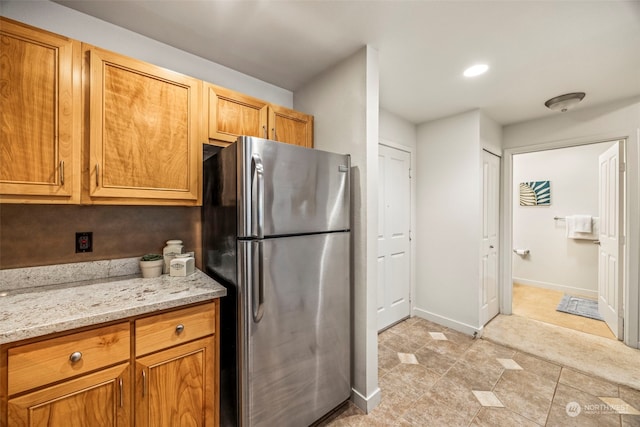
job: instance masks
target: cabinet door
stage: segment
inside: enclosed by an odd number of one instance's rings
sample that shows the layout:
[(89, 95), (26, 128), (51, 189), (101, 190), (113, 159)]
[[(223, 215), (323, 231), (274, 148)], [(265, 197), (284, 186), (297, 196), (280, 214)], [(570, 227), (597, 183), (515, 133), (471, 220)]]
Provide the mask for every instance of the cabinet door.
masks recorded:
[(269, 115), (268, 122), (270, 130), (270, 139), (295, 145), (311, 148), (313, 147), (313, 116), (283, 107), (273, 105), (269, 107)]
[(80, 193), (79, 167), (81, 126), (80, 70), (81, 66), (79, 42), (14, 22), (0, 17), (0, 41), (2, 52), (0, 63), (0, 79), (2, 87), (0, 94), (0, 138), (0, 193), (4, 202), (78, 203)]
[(200, 111), (202, 81), (94, 47), (86, 47), (89, 62), (90, 135), (88, 184), (90, 203), (123, 204), (154, 204), (197, 205), (200, 199), (202, 122)]
[(208, 101), (205, 111), (208, 111), (208, 136), (212, 144), (224, 146), (236, 141), (237, 137), (241, 135), (252, 136), (267, 138), (267, 103), (263, 101), (234, 91), (210, 84), (205, 84), (205, 97)]
[(218, 425), (216, 383), (217, 370), (215, 366), (215, 339), (211, 336), (137, 359), (136, 368), (136, 426), (168, 427), (179, 426), (214, 426)]
[(129, 362), (56, 385), (15, 398), (8, 400), (8, 425), (17, 427), (36, 426), (60, 427), (77, 426), (112, 426), (125, 427), (131, 425), (131, 397)]

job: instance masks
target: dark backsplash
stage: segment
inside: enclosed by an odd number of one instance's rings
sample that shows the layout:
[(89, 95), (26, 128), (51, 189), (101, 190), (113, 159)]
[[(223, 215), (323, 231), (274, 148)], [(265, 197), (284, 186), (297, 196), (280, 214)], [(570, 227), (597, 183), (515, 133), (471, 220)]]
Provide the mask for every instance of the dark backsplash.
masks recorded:
[[(166, 241), (170, 239), (179, 239), (184, 241), (184, 251), (196, 251), (196, 266), (201, 267), (201, 240), (200, 207), (118, 206), (76, 206), (0, 204), (0, 269), (15, 268), (141, 256), (146, 253), (161, 253)], [(75, 253), (75, 232), (93, 232), (93, 253)]]

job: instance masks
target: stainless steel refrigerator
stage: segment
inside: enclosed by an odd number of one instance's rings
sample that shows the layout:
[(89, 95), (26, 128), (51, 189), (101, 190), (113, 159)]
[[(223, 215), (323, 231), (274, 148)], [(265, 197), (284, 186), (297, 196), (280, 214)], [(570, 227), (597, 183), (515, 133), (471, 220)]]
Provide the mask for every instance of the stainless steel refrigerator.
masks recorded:
[(251, 137), (240, 137), (236, 142), (214, 154), (205, 151), (202, 220), (204, 270), (227, 287), (228, 295), (221, 300), (221, 425), (226, 426), (309, 426), (350, 397), (350, 157)]

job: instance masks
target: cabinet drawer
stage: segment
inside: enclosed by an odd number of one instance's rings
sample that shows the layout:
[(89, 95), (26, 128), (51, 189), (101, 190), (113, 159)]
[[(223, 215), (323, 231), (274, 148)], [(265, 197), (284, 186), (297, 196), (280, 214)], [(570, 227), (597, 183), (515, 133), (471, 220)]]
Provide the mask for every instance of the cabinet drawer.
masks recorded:
[[(115, 325), (46, 340), (13, 348), (8, 350), (8, 391), (10, 395), (82, 374), (130, 359), (130, 324), (126, 322)], [(72, 362), (72, 355), (79, 358)]]
[(211, 302), (206, 304), (177, 310), (140, 319), (135, 322), (136, 356), (143, 355), (215, 333), (215, 303)]

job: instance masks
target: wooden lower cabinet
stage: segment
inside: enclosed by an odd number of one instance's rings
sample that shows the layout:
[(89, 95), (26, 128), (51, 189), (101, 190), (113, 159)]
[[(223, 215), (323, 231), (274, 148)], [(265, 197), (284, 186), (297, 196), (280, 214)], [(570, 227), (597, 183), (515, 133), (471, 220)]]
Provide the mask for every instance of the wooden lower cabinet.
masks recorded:
[(207, 303), (166, 311), (149, 316), (136, 316), (114, 325), (97, 327), (70, 334), (37, 340), (21, 345), (0, 347), (0, 427), (67, 427), (71, 426), (110, 427), (142, 426), (147, 427), (171, 427), (178, 426), (215, 427), (219, 425), (219, 299)]
[(140, 358), (136, 360), (136, 426), (170, 427), (175, 426), (217, 426), (214, 400), (217, 396), (214, 391), (215, 345), (213, 337), (209, 337)]
[(129, 363), (125, 363), (55, 385), (8, 400), (8, 426), (27, 426), (31, 427), (40, 426), (58, 427), (81, 426), (112, 426), (123, 427), (131, 425), (131, 406), (130, 367)]

